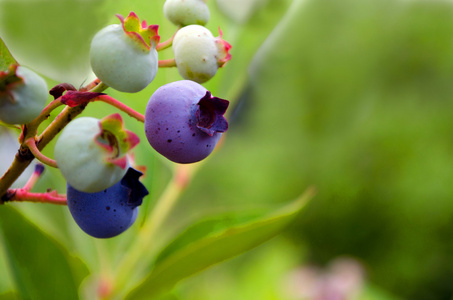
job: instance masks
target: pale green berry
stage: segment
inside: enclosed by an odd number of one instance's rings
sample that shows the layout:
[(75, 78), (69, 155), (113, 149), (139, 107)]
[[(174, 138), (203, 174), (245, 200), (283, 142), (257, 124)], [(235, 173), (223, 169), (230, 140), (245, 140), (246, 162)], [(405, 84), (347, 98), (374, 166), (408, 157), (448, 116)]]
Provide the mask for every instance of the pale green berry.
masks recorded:
[(193, 24), (204, 25), (209, 21), (210, 15), (209, 9), (206, 3), (206, 0), (167, 0), (164, 4), (163, 9), (165, 17), (169, 20), (176, 25), (185, 26)]
[(221, 67), (232, 57), (228, 52), (231, 47), (227, 42), (222, 39), (221, 35), (215, 38), (208, 29), (199, 25), (190, 25), (180, 29), (175, 35), (172, 46), (175, 57), (175, 61), (179, 74), (185, 79), (192, 80), (199, 83), (203, 83), (207, 81), (215, 75), (219, 67)]
[(10, 67), (9, 72), (0, 72), (0, 120), (9, 124), (24, 124), (30, 122), (40, 114), (44, 107), (48, 96), (47, 84), (43, 78), (31, 70), (25, 67), (16, 65)]
[(158, 69), (158, 55), (156, 49), (157, 44), (159, 40), (157, 33), (158, 26), (154, 25), (146, 26), (146, 23), (140, 24), (137, 16), (132, 12), (126, 19), (120, 18), (122, 25), (117, 24), (109, 25), (97, 33), (92, 40), (90, 51), (90, 62), (93, 71), (99, 79), (109, 86), (119, 91), (132, 93), (137, 92), (145, 88), (156, 76)]
[(119, 181), (125, 174), (127, 170), (127, 159), (125, 155), (127, 151), (138, 143), (138, 139), (136, 135), (128, 131), (123, 130), (122, 125), (122, 121), (118, 113), (100, 120), (90, 117), (83, 117), (73, 120), (64, 128), (55, 145), (54, 152), (55, 159), (60, 170), (64, 177), (71, 186), (80, 191), (90, 193), (95, 193), (110, 187)]

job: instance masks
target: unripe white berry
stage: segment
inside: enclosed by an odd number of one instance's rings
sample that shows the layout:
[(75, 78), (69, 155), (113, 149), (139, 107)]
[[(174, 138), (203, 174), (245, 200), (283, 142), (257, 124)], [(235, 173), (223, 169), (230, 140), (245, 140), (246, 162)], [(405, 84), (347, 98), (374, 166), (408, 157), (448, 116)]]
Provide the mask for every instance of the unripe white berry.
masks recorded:
[(83, 117), (73, 120), (64, 128), (55, 145), (54, 152), (54, 157), (61, 172), (69, 184), (77, 190), (88, 193), (93, 193), (98, 192), (110, 187), (119, 181), (126, 173), (128, 164), (126, 154), (129, 150), (135, 146), (139, 141), (138, 137), (133, 133), (124, 129), (122, 120), (120, 114), (113, 114), (100, 120), (90, 117)]
[[(0, 120), (9, 124), (24, 124), (30, 122), (40, 114), (44, 107), (48, 96), (47, 84), (43, 78), (28, 68), (21, 66), (17, 66), (17, 68), (10, 69), (12, 70), (19, 81), (13, 83), (4, 87), (6, 89), (0, 91)], [(0, 77), (5, 76), (9, 76), (8, 73), (2, 73)]]
[(90, 60), (93, 71), (99, 79), (109, 86), (119, 91), (132, 93), (137, 92), (145, 88), (156, 76), (158, 69), (158, 55), (155, 48), (159, 40), (157, 33), (157, 24), (142, 28), (136, 15), (132, 12), (126, 19), (120, 18), (122, 25), (115, 24), (107, 26), (96, 34), (92, 40), (90, 51)]
[(206, 3), (206, 0), (167, 0), (164, 4), (163, 9), (165, 17), (169, 20), (176, 25), (185, 26), (193, 24), (204, 25), (209, 21), (210, 15), (209, 9)]
[(185, 79), (192, 80), (199, 83), (205, 82), (215, 75), (219, 66), (218, 59), (219, 50), (216, 43), (216, 40), (210, 31), (205, 27), (198, 25), (190, 25), (179, 29), (174, 38), (172, 47), (174, 52), (176, 65), (179, 73)]

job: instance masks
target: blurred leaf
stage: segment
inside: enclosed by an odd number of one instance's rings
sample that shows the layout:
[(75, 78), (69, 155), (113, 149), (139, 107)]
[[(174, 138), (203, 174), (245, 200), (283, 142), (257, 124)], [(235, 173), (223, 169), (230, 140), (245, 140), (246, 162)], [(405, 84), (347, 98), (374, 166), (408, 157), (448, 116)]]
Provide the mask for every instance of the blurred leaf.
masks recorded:
[(4, 247), (9, 261), (14, 280), (21, 298), (32, 299), (78, 299), (78, 288), (82, 280), (88, 273), (86, 266), (78, 259), (72, 256), (65, 248), (52, 238), (46, 235), (38, 228), (33, 225), (12, 208), (5, 205), (0, 210), (0, 229), (2, 233)]
[(20, 299), (19, 295), (16, 293), (12, 291), (6, 293), (0, 294), (0, 300), (15, 300)]
[(291, 241), (284, 235), (280, 235), (248, 252), (241, 255), (186, 279), (175, 287), (174, 292), (184, 295), (184, 300), (207, 300), (211, 299), (220, 300), (296, 300), (297, 298), (291, 297), (287, 297), (289, 287), (293, 281), (290, 276), (299, 265), (304, 258), (304, 250), (294, 246)]
[(0, 71), (6, 71), (8, 68), (8, 66), (16, 62), (15, 60), (6, 46), (2, 39), (0, 39)]
[(32, 1), (26, 0), (9, 1), (4, 0), (0, 2), (0, 34), (5, 42), (20, 64), (25, 65), (47, 76), (60, 81), (68, 81), (77, 86), (90, 74), (89, 57), (89, 47), (92, 36), (108, 22), (112, 15), (105, 5), (107, 1), (101, 0), (86, 1), (76, 0), (36, 0)]
[(255, 211), (251, 212), (233, 212), (226, 213), (216, 216), (210, 216), (210, 217), (199, 221), (189, 227), (168, 245), (157, 257), (155, 263), (157, 265), (181, 249), (188, 246), (192, 243), (196, 241), (224, 230), (249, 222), (265, 214)]
[(364, 287), (360, 295), (360, 299), (365, 300), (400, 300), (401, 298), (395, 296), (377, 286), (367, 283)]
[(179, 281), (224, 260), (228, 259), (251, 249), (259, 245), (273, 237), (277, 234), (299, 213), (306, 203), (312, 196), (312, 190), (309, 190), (293, 202), (289, 204), (270, 216), (264, 217), (258, 220), (248, 223), (231, 227), (214, 234), (206, 236), (175, 251), (170, 255), (157, 262), (153, 269), (144, 282), (135, 289), (128, 295), (128, 299), (139, 299), (149, 297), (160, 294), (170, 289)]
[[(269, 170), (273, 160), (263, 161), (264, 153), (274, 148), (280, 157), (285, 157), (286, 165), (276, 158), (281, 176), (280, 186), (288, 191), (296, 173), (301, 182), (313, 182), (319, 190), (318, 200), (310, 205), (294, 229), (293, 240), (308, 240), (312, 260), (322, 264), (336, 256), (347, 253), (363, 259), (369, 268), (369, 276), (374, 282), (406, 299), (446, 299), (452, 296), (451, 278), (453, 273), (451, 256), (453, 224), (451, 214), (453, 209), (451, 181), (453, 169), (451, 133), (453, 129), (451, 114), (452, 105), (453, 31), (453, 4), (449, 1), (399, 1), (315, 0), (295, 6), (266, 42), (255, 58), (252, 70), (252, 95), (245, 100), (247, 124), (241, 130), (250, 130), (249, 134), (230, 131), (232, 140), (243, 136), (239, 143), (246, 143), (256, 162), (262, 160)], [(278, 191), (248, 187), (260, 200), (262, 191), (268, 195)], [(249, 156), (250, 168), (256, 174), (266, 174)], [(238, 165), (231, 160), (222, 162), (226, 165)], [(238, 176), (251, 174), (242, 169)], [(278, 186), (279, 177), (271, 183)], [(250, 144), (262, 147), (250, 149)], [(220, 176), (209, 173), (213, 179)], [(229, 190), (238, 191), (230, 185)]]

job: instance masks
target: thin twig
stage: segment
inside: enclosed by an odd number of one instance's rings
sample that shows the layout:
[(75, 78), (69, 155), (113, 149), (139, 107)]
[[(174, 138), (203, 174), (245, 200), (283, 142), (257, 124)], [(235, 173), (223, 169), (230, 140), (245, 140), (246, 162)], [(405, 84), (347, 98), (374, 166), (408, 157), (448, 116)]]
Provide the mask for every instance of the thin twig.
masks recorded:
[(28, 147), (31, 152), (35, 157), (37, 159), (44, 164), (56, 168), (58, 168), (56, 161), (50, 158), (49, 158), (43, 154), (41, 152), (38, 148), (36, 144), (36, 142), (34, 138), (28, 138), (24, 143), (24, 145), (28, 146)]

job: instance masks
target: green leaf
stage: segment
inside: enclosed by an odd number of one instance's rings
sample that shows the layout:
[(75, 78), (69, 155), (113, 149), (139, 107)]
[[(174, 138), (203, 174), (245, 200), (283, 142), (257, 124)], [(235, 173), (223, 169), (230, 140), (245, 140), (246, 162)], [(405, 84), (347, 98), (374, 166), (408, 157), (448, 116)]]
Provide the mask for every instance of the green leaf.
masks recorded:
[(0, 208), (0, 229), (2, 241), (11, 270), (12, 276), (21, 298), (30, 299), (78, 299), (78, 288), (81, 282), (88, 273), (88, 271), (84, 263), (70, 254), (67, 249), (52, 238), (43, 233), (40, 229), (31, 223), (13, 208), (5, 205)]
[(278, 234), (299, 213), (306, 203), (313, 195), (313, 191), (310, 189), (295, 201), (285, 206), (273, 214), (245, 224), (233, 226), (214, 234), (203, 237), (193, 243), (189, 243), (183, 247), (166, 255), (155, 263), (154, 268), (144, 281), (129, 294), (127, 299), (140, 299), (152, 297), (160, 294), (170, 289), (178, 282), (183, 279), (218, 263), (254, 248)]
[(194, 242), (210, 235), (213, 235), (232, 227), (247, 223), (263, 215), (261, 211), (253, 210), (255, 211), (226, 212), (216, 216), (212, 216), (200, 220), (186, 229), (169, 244), (163, 249), (156, 259), (155, 264), (159, 264), (167, 258), (179, 250), (189, 245)]
[(0, 37), (0, 71), (6, 71), (11, 64), (17, 63), (6, 46), (2, 39)]

